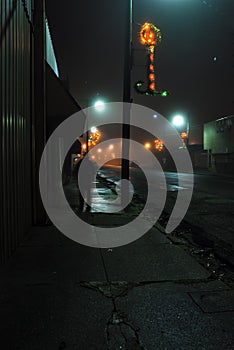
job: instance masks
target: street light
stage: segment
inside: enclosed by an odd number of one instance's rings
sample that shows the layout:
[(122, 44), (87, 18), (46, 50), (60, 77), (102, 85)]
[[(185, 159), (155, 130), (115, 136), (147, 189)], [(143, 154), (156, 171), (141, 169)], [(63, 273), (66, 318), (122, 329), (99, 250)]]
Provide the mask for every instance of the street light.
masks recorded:
[(144, 146), (146, 149), (150, 149), (151, 147), (151, 143), (147, 142), (144, 144)]
[[(185, 140), (186, 140), (186, 146), (190, 145), (189, 144), (189, 130), (190, 128), (189, 121), (188, 117), (184, 117), (183, 115), (177, 114), (172, 119), (172, 124), (180, 131), (182, 139)], [(186, 125), (186, 131), (184, 126), (184, 125)]]
[(105, 109), (105, 105), (103, 101), (101, 100), (99, 100), (95, 102), (94, 105), (95, 109), (99, 112), (101, 112)]
[[(132, 60), (132, 34), (133, 12), (133, 0), (127, 0), (126, 3), (127, 8), (126, 11), (126, 34), (125, 38), (124, 61), (124, 69), (123, 100), (124, 104), (123, 109), (122, 139), (122, 159), (121, 174), (121, 178), (129, 180), (129, 151), (130, 129), (130, 105), (128, 105), (132, 102), (131, 95), (131, 82)], [(168, 91), (153, 91), (152, 95), (156, 95), (158, 94), (164, 97), (168, 96)], [(157, 34), (159, 35), (158, 40), (160, 36), (160, 31), (156, 30)], [(151, 87), (154, 89), (155, 86), (152, 80), (153, 85)], [(145, 95), (150, 95), (147, 91)], [(138, 84), (142, 85), (141, 80)], [(150, 32), (149, 35), (154, 34)]]
[[(85, 148), (86, 154), (89, 150), (89, 145), (90, 131), (93, 134), (97, 133), (98, 131), (96, 127), (91, 127), (89, 131), (89, 128), (86, 133), (86, 150)], [(101, 100), (97, 100), (94, 104), (94, 107), (97, 112), (101, 112), (104, 111), (105, 107), (105, 103)]]
[(91, 130), (90, 128), (91, 133), (96, 133), (97, 132), (97, 128), (95, 127), (91, 127)]
[(127, 29), (125, 45), (124, 56), (124, 66), (123, 89), (123, 103), (124, 101), (123, 109), (123, 113), (122, 136), (122, 155), (121, 174), (121, 178), (124, 179), (129, 180), (129, 150), (130, 128), (130, 110), (129, 103), (131, 103), (131, 81), (132, 59), (132, 10), (133, 0), (128, 0), (127, 2), (126, 30)]
[[(127, 0), (126, 3), (127, 8), (126, 11), (126, 34), (125, 39), (124, 60), (123, 99), (124, 104), (123, 109), (123, 114), (122, 137), (122, 157), (121, 178), (129, 180), (129, 150), (130, 128), (130, 105), (128, 105), (132, 102), (131, 95), (131, 82), (132, 60), (132, 34), (133, 12), (133, 0)], [(160, 92), (156, 91), (154, 95), (160, 94), (162, 96), (167, 96), (169, 92), (165, 91)], [(142, 85), (142, 83), (140, 80), (139, 84)], [(159, 32), (156, 30), (157, 34)], [(150, 93), (147, 92), (146, 95)], [(148, 34), (151, 35), (152, 33)]]
[(181, 115), (175, 115), (172, 120), (172, 124), (177, 127), (180, 127), (184, 125), (185, 121), (183, 116)]

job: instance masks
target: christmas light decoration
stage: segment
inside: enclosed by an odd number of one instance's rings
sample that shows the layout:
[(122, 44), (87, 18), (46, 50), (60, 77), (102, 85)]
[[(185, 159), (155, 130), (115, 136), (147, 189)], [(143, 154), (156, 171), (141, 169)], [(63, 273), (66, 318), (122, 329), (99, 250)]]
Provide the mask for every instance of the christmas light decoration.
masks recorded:
[(155, 54), (155, 47), (161, 42), (162, 38), (160, 29), (151, 23), (146, 22), (141, 28), (139, 38), (140, 36), (140, 41), (142, 45), (146, 46), (147, 52), (147, 58), (148, 62), (147, 67), (148, 82), (148, 86), (146, 90), (139, 89), (143, 86), (144, 82), (142, 81), (137, 81), (135, 84), (135, 89), (138, 93), (148, 95), (160, 95), (164, 97), (168, 95), (167, 91), (156, 91), (155, 76), (154, 62)]
[(160, 29), (159, 29), (155, 26), (153, 24), (149, 23), (146, 22), (141, 28), (140, 35), (140, 42), (144, 45), (148, 45), (148, 46), (152, 45), (155, 46), (159, 43), (161, 42), (161, 34)]
[(188, 136), (187, 132), (182, 132), (181, 135), (182, 140), (183, 139), (187, 139), (188, 137)]
[(163, 141), (158, 139), (157, 139), (154, 141), (155, 145), (155, 149), (160, 152), (163, 150), (164, 146)]
[(91, 132), (89, 135), (88, 143), (89, 149), (91, 146), (95, 146), (98, 142), (100, 139), (101, 135), (100, 131), (96, 129), (96, 131), (95, 132)]

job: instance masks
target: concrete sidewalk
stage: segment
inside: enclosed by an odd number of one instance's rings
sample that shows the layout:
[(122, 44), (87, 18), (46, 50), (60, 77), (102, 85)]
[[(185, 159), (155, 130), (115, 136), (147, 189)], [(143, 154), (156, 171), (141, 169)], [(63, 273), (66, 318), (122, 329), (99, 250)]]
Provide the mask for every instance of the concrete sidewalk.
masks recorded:
[[(53, 226), (34, 228), (26, 240), (20, 246), (10, 261), (0, 269), (0, 336), (2, 349), (42, 350), (67, 349), (92, 350), (112, 350), (123, 349), (127, 350), (184, 349), (233, 349), (234, 297), (230, 284), (222, 281), (196, 260), (189, 252), (185, 245), (175, 243), (154, 227), (141, 238), (130, 244), (112, 249), (97, 249), (83, 246), (68, 239)], [(138, 207), (133, 205), (127, 213), (105, 214), (99, 212), (83, 213), (88, 222), (105, 227), (111, 227), (124, 224), (138, 214)], [(105, 198), (116, 195), (100, 180), (97, 185), (102, 197), (98, 199), (96, 190), (93, 191), (93, 200), (100, 203), (101, 208), (105, 203)], [(70, 204), (75, 212), (79, 206), (77, 202), (78, 198), (74, 186), (70, 184), (66, 191)]]

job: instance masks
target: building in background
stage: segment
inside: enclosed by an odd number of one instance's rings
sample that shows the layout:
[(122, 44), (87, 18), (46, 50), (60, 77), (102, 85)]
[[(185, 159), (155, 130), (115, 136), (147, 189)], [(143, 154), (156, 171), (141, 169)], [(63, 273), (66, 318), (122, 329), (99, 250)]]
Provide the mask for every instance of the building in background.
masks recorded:
[(1, 20), (0, 49), (0, 108), (1, 112), (0, 129), (0, 152), (1, 156), (0, 175), (0, 262), (5, 261), (12, 253), (20, 242), (30, 229), (33, 224), (43, 224), (46, 220), (46, 216), (40, 197), (38, 179), (38, 173), (41, 155), (48, 137), (62, 120), (81, 109), (76, 101), (64, 87), (59, 77), (59, 71), (50, 34), (49, 27), (45, 14), (45, 0), (1, 0), (0, 16)]
[(208, 123), (204, 124), (204, 148), (209, 154), (209, 167), (214, 170), (220, 173), (225, 173), (234, 174), (234, 116), (233, 115), (224, 117)]

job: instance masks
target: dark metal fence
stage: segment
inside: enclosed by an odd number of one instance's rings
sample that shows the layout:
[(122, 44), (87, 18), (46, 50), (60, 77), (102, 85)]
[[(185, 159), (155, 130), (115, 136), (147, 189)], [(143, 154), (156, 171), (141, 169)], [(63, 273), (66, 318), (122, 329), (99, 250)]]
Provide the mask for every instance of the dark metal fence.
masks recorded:
[[(1, 112), (0, 129), (0, 244), (0, 261), (3, 262), (9, 257), (30, 227), (32, 218), (31, 207), (31, 172), (32, 168), (31, 163), (31, 156), (32, 102), (32, 27), (30, 21), (30, 17), (27, 12), (24, 1), (16, 0), (1, 0), (0, 18), (1, 22), (0, 63), (0, 108)], [(28, 0), (27, 2), (27, 8), (31, 8)]]

